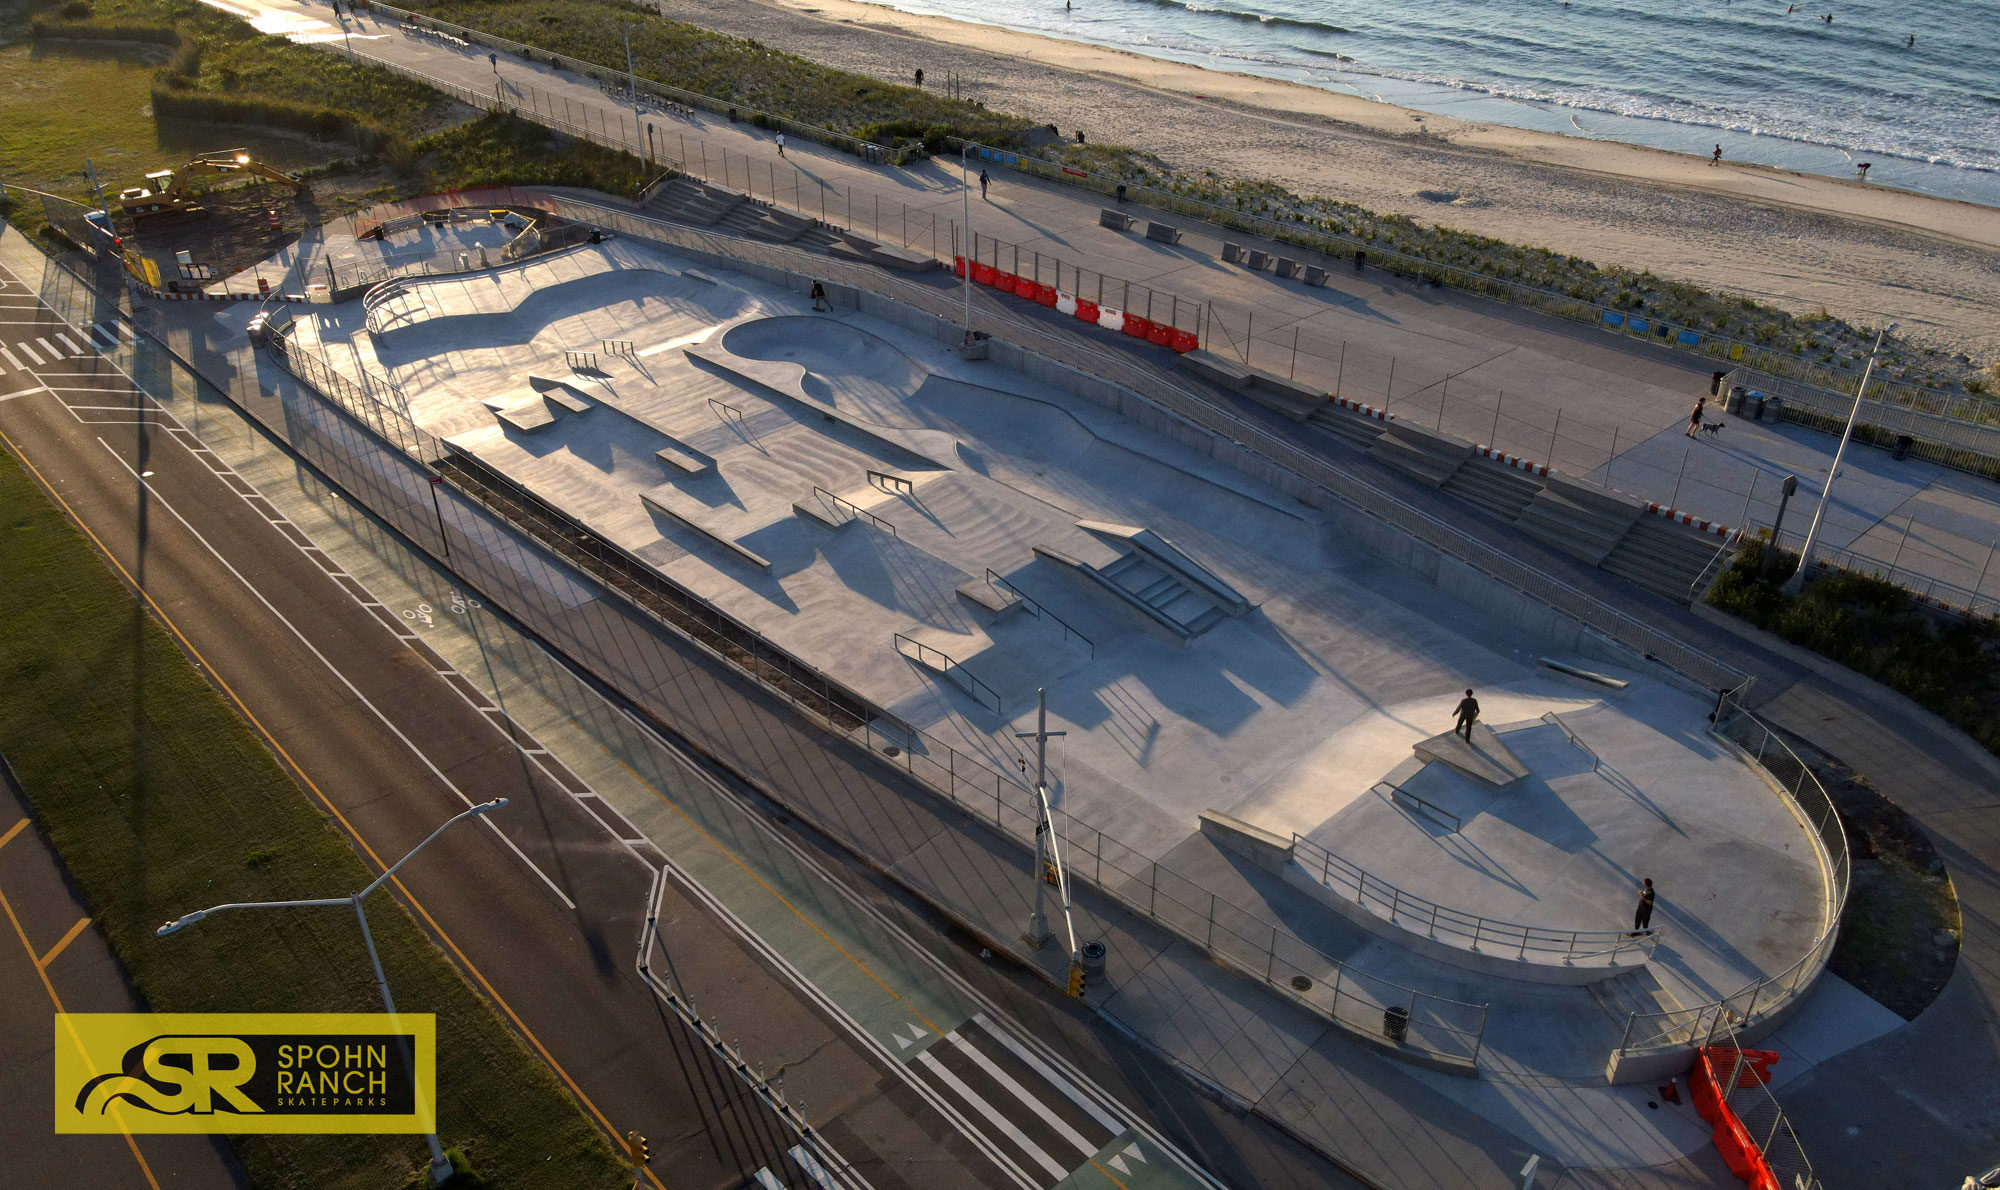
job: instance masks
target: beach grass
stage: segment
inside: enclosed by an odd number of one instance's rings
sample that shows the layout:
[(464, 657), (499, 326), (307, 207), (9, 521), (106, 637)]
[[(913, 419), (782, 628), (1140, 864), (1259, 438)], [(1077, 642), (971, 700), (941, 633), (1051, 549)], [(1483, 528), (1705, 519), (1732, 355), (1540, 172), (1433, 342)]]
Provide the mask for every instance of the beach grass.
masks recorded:
[[(0, 604), (0, 746), (45, 830), (140, 995), (153, 1010), (188, 1012), (368, 1012), (381, 1010), (353, 915), (317, 910), (225, 915), (164, 940), (152, 932), (159, 923), (215, 903), (340, 895), (365, 885), (371, 874), (349, 843), (12, 455), (0, 452)], [(380, 892), (369, 905), (371, 926), (401, 1010), (437, 1014), (439, 1133), (492, 1186), (613, 1188), (629, 1181), (595, 1126), (390, 895)], [(408, 1185), (427, 1160), (420, 1136), (231, 1137), (250, 1183), (262, 1190), (371, 1190)]]

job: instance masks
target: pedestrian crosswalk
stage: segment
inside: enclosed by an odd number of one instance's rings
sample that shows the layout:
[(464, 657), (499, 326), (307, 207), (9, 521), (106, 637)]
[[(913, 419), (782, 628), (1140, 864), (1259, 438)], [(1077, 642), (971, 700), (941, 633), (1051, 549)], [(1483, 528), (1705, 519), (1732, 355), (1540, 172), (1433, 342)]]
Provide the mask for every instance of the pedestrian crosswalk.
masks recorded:
[(910, 1062), (911, 1069), (929, 1088), (949, 1102), (991, 1145), (1008, 1155), (1017, 1169), (1037, 1186), (1053, 1187), (1087, 1164), (1127, 1127), (1022, 1044), (994, 1026), (981, 1014), (928, 1046)]
[(0, 341), (0, 372), (25, 372), (59, 363), (65, 360), (83, 358), (110, 352), (122, 343), (136, 344), (140, 336), (122, 321), (107, 320), (61, 329), (38, 325), (32, 329), (51, 333), (31, 335), (21, 334), (8, 341)]

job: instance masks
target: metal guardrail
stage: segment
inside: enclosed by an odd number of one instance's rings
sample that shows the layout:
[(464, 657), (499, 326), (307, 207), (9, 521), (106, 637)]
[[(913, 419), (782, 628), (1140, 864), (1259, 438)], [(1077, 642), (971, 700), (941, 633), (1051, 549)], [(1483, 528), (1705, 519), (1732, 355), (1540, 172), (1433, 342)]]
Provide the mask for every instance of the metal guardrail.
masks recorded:
[(1878, 577), (1907, 589), (1919, 603), (1968, 619), (2000, 618), (2000, 595), (1984, 593), (1939, 579), (1912, 568), (1902, 567), (1850, 549), (1815, 546), (1812, 564), (1816, 571), (1845, 572)]
[(1834, 949), (1850, 885), (1851, 858), (1839, 815), (1824, 787), (1787, 744), (1728, 694), (1720, 699), (1712, 732), (1744, 749), (1784, 793), (1810, 834), (1821, 861), (1828, 899), (1826, 925), (1801, 958), (1780, 974), (1751, 982), (1733, 994), (1705, 1004), (1663, 1012), (1630, 1014), (1613, 1058), (1707, 1045), (1732, 1031), (1747, 1031), (1810, 989)]
[(1565, 930), (1495, 920), (1443, 905), (1404, 890), (1373, 875), (1309, 839), (1294, 833), (1291, 845), (1300, 865), (1326, 888), (1397, 927), (1467, 951), (1522, 961), (1566, 966), (1636, 953), (1650, 957), (1665, 931), (1659, 928), (1636, 932), (1620, 930)]
[(1542, 722), (1557, 727), (1573, 746), (1585, 753), (1592, 761), (1592, 772), (1601, 770), (1601, 760), (1598, 755), (1560, 716), (1557, 712), (1549, 711), (1540, 717)]
[(1393, 803), (1399, 803), (1454, 833), (1462, 828), (1462, 818), (1386, 779), (1371, 787), (1371, 792), (1383, 793)]
[[(1894, 446), (1896, 437), (1908, 436), (1907, 453), (1952, 467), (2000, 479), (2000, 403), (1986, 398), (1939, 393), (1886, 382), (1871, 382), (1856, 419), (1856, 436), (1880, 446)], [(1854, 393), (1860, 378), (1848, 378), (1845, 392), (1738, 367), (1724, 375), (1724, 392), (1738, 386), (1779, 399), (1782, 418), (1832, 433), (1840, 433), (1854, 407)]]
[(998, 692), (949, 654), (899, 633), (894, 633), (892, 643), (899, 653), (907, 657), (905, 645), (914, 647), (918, 663), (941, 674), (996, 714), (1004, 714), (1004, 703)]
[[(1034, 792), (927, 733), (897, 722), (828, 676), (775, 646), (700, 595), (680, 587), (524, 489), (435, 439), (313, 354), (278, 341), (272, 349), (300, 379), (386, 443), (433, 467), (456, 490), (719, 659), (749, 672), (795, 709), (900, 768), (931, 791), (1028, 847), (1039, 815)], [(1320, 951), (1257, 912), (1234, 904), (1107, 834), (1064, 813), (1060, 827), (1071, 873), (1298, 1006), (1355, 1032), (1379, 1038), (1390, 1009), (1406, 1022), (1400, 1047), (1469, 1069), (1477, 1060), (1489, 1007), (1439, 996), (1354, 968)], [(730, 245), (749, 251), (765, 246), (737, 241)]]
[(1065, 642), (1073, 639), (1082, 643), (1085, 647), (1089, 656), (1094, 659), (1095, 650), (1093, 641), (989, 567), (985, 571), (986, 580), (990, 586), (995, 586), (1013, 595), (1024, 609), (1037, 618), (1054, 624), (1062, 630)]

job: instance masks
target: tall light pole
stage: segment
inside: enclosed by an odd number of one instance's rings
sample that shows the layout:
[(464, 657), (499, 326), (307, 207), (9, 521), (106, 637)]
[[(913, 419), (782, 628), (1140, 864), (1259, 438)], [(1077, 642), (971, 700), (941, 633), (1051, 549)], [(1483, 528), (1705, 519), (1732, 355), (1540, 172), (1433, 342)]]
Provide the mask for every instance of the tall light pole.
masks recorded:
[(1833, 486), (1853, 431), (1867, 386), (1887, 333), (1897, 328), (1895, 323), (1880, 332), (1868, 359), (1822, 493), (1800, 553), (1798, 568), (1781, 589), (1788, 594), (1798, 595), (1805, 584), (1812, 553)]
[[(1037, 740), (1037, 767), (1036, 771), (1037, 819), (1035, 834), (1036, 851), (1034, 871), (1034, 908), (1028, 932), (1023, 939), (1038, 950), (1052, 937), (1045, 911), (1045, 874), (1049, 868), (1053, 845), (1051, 813), (1047, 795), (1046, 772), (1047, 742), (1049, 738), (1064, 736), (1066, 732), (1048, 732), (1046, 725), (1046, 688), (1038, 688), (1037, 730), (1033, 732), (1016, 732), (1017, 738)], [(1059, 892), (1063, 889), (1064, 876), (1058, 859), (1055, 865)], [(1064, 909), (1067, 914), (1066, 892)]]
[(969, 346), (973, 339), (971, 320), (972, 301), (973, 237), (969, 198), (969, 142), (961, 141), (962, 208), (965, 239), (963, 257), (965, 266), (964, 279), (964, 345)]
[[(374, 972), (376, 982), (387, 1014), (393, 1018), (397, 1012), (365, 914), (364, 901), (408, 861), (457, 822), (505, 807), (509, 799), (500, 798), (470, 807), (445, 822), (364, 888), (347, 897), (252, 903), (226, 903), (191, 912), (159, 927), (155, 935), (165, 937), (224, 910), (300, 907), (350, 906), (355, 912)], [(425, 1135), (430, 1154), (429, 1178), (432, 1185), (440, 1185), (451, 1177), (453, 1172), (436, 1132)], [(413, 1093), (416, 1087), (414, 1060), (407, 1044), (397, 1046), (412, 1079)]]

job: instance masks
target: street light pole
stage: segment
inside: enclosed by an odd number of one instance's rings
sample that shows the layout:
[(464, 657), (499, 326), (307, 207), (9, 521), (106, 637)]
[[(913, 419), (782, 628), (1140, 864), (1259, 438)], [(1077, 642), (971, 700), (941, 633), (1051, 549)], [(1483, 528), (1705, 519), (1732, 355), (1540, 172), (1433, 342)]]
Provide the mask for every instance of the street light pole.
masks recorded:
[[(364, 900), (388, 880), (407, 862), (452, 826), (462, 820), (483, 815), (506, 806), (509, 799), (499, 798), (469, 808), (449, 819), (361, 890), (347, 897), (249, 903), (226, 903), (191, 912), (159, 927), (155, 934), (163, 938), (224, 910), (277, 908), (350, 906), (355, 912), (375, 976), (375, 981), (387, 1014), (393, 1018), (397, 1011), (365, 914)], [(431, 1159), (429, 1169), (430, 1183), (435, 1186), (449, 1180), (454, 1172), (435, 1131), (425, 1135)], [(416, 1086), (413, 1056), (405, 1044), (397, 1046), (412, 1077), (413, 1093)]]
[(973, 338), (971, 323), (972, 297), (971, 287), (974, 256), (973, 248), (974, 242), (970, 213), (969, 192), (969, 142), (961, 141), (962, 219), (965, 230), (965, 241), (963, 250), (964, 272), (964, 344), (969, 346)]
[(1037, 743), (1036, 791), (1037, 797), (1036, 852), (1034, 870), (1034, 908), (1028, 932), (1023, 938), (1037, 950), (1052, 937), (1045, 911), (1045, 875), (1049, 861), (1049, 833), (1052, 828), (1046, 784), (1046, 752), (1048, 738), (1064, 736), (1066, 732), (1049, 732), (1046, 727), (1046, 688), (1038, 688), (1038, 711), (1036, 732), (1016, 732), (1017, 738), (1035, 739)]
[(441, 506), (438, 491), (445, 481), (441, 476), (433, 474), (428, 477), (432, 500), (444, 556), (448, 562), (450, 558), (449, 542), (441, 512)]
[(1897, 328), (1895, 323), (1880, 332), (1868, 359), (1822, 493), (1800, 553), (1798, 568), (1781, 589), (1788, 594), (1798, 595), (1805, 583), (1812, 553), (1833, 486), (1855, 425), (1868, 382), (1887, 333)]

